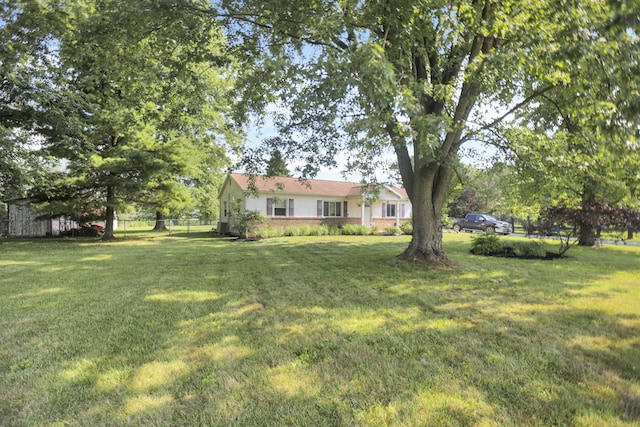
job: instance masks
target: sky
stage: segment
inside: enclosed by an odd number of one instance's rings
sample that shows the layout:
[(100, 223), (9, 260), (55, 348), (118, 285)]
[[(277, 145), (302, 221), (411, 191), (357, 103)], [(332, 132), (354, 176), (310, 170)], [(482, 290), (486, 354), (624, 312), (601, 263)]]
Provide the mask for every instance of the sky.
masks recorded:
[[(478, 167), (486, 167), (490, 162), (492, 157), (496, 156), (496, 150), (478, 141), (471, 141), (464, 146), (460, 153), (462, 162), (468, 164)], [(268, 114), (264, 118), (260, 124), (257, 120), (252, 121), (247, 129), (248, 144), (252, 146), (258, 145), (264, 139), (279, 135), (273, 123)], [(349, 174), (345, 177), (342, 171), (345, 169), (346, 159), (337, 158), (336, 160), (339, 166), (332, 169), (326, 168), (322, 168), (315, 179), (320, 179), (340, 181), (360, 182), (362, 177), (357, 173), (353, 173)], [(376, 177), (382, 182), (389, 181), (388, 176), (380, 176)], [(295, 164), (289, 161), (286, 166), (291, 170), (295, 169)]]
[[(253, 120), (249, 125), (247, 129), (247, 141), (250, 146), (258, 145), (260, 142), (267, 138), (277, 136), (278, 133), (273, 122), (267, 113), (262, 121), (264, 123), (258, 123), (258, 120)], [(347, 175), (346, 180), (342, 172), (346, 163), (346, 159), (337, 158), (336, 160), (339, 166), (338, 168), (329, 169), (329, 168), (322, 168), (315, 178), (318, 179), (341, 181), (360, 182), (362, 177), (358, 174), (351, 174)], [(296, 165), (290, 161), (287, 161), (287, 166), (292, 172)]]

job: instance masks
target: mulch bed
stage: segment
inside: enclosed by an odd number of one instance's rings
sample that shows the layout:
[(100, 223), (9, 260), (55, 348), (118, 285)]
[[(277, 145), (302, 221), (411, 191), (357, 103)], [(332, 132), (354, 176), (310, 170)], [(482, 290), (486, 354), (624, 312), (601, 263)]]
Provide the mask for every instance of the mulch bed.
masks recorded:
[(535, 256), (531, 255), (519, 256), (515, 254), (513, 248), (505, 248), (504, 250), (486, 255), (488, 256), (523, 259), (551, 260), (562, 258), (563, 256), (556, 252), (551, 252), (547, 251), (545, 256)]
[(245, 238), (235, 237), (228, 240), (235, 242), (250, 242), (259, 241), (263, 239), (261, 238), (256, 237), (254, 238)]

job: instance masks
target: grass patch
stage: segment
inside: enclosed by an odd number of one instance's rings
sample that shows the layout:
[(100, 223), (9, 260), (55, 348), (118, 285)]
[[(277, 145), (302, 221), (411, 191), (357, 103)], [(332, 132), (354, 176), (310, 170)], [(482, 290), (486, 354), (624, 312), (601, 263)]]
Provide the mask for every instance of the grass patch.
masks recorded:
[(409, 236), (343, 236), (287, 237), (238, 243), (203, 232), (152, 233), (129, 230), (126, 238), (107, 243), (86, 239), (0, 241), (0, 424), (5, 425), (466, 425), (639, 425), (640, 413), (640, 248), (613, 246), (597, 249), (574, 248), (566, 259), (547, 261), (488, 258), (469, 254), (470, 234), (445, 234), (444, 247), (455, 267), (431, 270), (396, 262), (394, 258), (408, 245)]

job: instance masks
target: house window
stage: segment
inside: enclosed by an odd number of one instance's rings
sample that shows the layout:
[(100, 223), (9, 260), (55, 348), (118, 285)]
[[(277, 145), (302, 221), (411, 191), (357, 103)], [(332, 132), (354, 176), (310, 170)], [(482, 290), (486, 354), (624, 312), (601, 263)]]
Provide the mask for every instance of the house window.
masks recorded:
[(287, 214), (287, 199), (275, 199), (273, 204), (274, 210), (274, 216), (286, 216)]
[(396, 205), (394, 204), (390, 204), (390, 203), (386, 205), (386, 217), (395, 217), (396, 215)]
[(342, 208), (342, 203), (340, 202), (333, 202), (325, 201), (323, 205), (323, 215), (329, 217), (339, 217), (341, 216)]
[(228, 216), (228, 208), (226, 200), (224, 203), (223, 201), (223, 212), (224, 210), (223, 216), (226, 217)]

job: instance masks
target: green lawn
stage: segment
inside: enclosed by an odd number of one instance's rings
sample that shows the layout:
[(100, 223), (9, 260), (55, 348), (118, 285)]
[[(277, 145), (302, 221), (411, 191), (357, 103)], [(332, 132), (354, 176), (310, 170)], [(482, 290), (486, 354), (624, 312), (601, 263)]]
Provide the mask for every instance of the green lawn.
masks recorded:
[(202, 232), (176, 232), (172, 236), (132, 232), (115, 242), (64, 239), (0, 241), (0, 426), (126, 425), (191, 426), (371, 425), (482, 426), (570, 425), (585, 426), (640, 425), (640, 247), (612, 246), (596, 249), (572, 248), (567, 259), (539, 261), (476, 257), (468, 253), (471, 234), (445, 234), (445, 249), (454, 267), (434, 270), (394, 262), (408, 242), (408, 237), (343, 236), (282, 238), (237, 243)]

